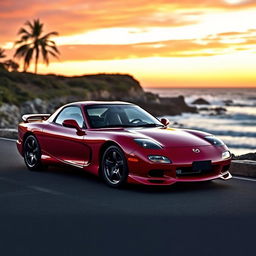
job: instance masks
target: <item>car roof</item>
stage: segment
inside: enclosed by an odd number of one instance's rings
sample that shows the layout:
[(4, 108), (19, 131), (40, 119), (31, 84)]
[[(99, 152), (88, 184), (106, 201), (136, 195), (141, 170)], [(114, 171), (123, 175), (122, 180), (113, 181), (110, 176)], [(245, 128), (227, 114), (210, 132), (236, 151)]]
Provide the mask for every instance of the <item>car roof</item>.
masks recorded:
[(127, 105), (132, 104), (132, 103), (120, 101), (77, 101), (79, 102), (74, 102), (64, 105), (67, 106), (78, 105), (82, 106), (97, 105), (107, 105), (120, 104)]

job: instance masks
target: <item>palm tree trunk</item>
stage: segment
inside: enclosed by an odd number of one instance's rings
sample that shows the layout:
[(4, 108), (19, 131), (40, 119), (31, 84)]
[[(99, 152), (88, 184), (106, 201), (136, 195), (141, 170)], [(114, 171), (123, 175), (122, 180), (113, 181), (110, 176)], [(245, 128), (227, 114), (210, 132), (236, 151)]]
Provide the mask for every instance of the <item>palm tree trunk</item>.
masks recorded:
[(37, 69), (39, 54), (39, 50), (37, 46), (36, 50), (35, 63), (35, 74), (37, 74)]

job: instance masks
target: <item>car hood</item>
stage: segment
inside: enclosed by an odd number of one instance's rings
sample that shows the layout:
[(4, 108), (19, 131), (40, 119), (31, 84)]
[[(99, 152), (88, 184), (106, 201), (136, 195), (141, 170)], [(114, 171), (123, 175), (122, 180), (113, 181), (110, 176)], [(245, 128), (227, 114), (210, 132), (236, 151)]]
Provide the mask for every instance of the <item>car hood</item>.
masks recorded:
[(136, 137), (153, 139), (154, 140), (158, 142), (163, 146), (168, 147), (176, 147), (203, 146), (207, 146), (211, 145), (211, 144), (201, 137), (196, 135), (192, 132), (180, 129), (173, 129), (169, 128), (165, 129), (159, 128), (145, 128), (143, 129), (133, 130), (129, 130), (129, 132), (134, 133), (137, 135)]

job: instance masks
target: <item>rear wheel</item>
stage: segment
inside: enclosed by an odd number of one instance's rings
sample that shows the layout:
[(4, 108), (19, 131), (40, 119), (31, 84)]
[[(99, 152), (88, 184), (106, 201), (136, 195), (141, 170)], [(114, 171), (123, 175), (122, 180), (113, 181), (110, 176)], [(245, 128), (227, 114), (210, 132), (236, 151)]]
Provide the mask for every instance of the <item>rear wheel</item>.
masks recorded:
[(38, 141), (34, 135), (29, 135), (25, 140), (23, 149), (24, 151), (24, 160), (26, 165), (28, 169), (34, 171), (38, 171), (42, 170), (46, 168), (46, 166), (41, 163), (41, 150)]
[(105, 151), (102, 157), (101, 168), (101, 173), (105, 182), (110, 186), (113, 187), (121, 187), (126, 182), (128, 175), (128, 169), (125, 156), (122, 150), (118, 147), (113, 145), (113, 146), (108, 147)]

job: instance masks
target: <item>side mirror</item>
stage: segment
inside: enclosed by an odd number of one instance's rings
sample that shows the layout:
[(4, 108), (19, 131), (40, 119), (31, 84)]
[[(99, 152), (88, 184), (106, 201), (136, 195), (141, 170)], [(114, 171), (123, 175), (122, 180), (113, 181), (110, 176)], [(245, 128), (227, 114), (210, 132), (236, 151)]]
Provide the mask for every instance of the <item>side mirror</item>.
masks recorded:
[(85, 133), (80, 127), (77, 122), (76, 120), (71, 119), (67, 119), (63, 121), (62, 125), (65, 127), (71, 128), (75, 128), (77, 130), (77, 134), (80, 135), (84, 135)]
[(167, 126), (171, 123), (170, 122), (167, 118), (163, 118), (159, 121), (165, 126)]

